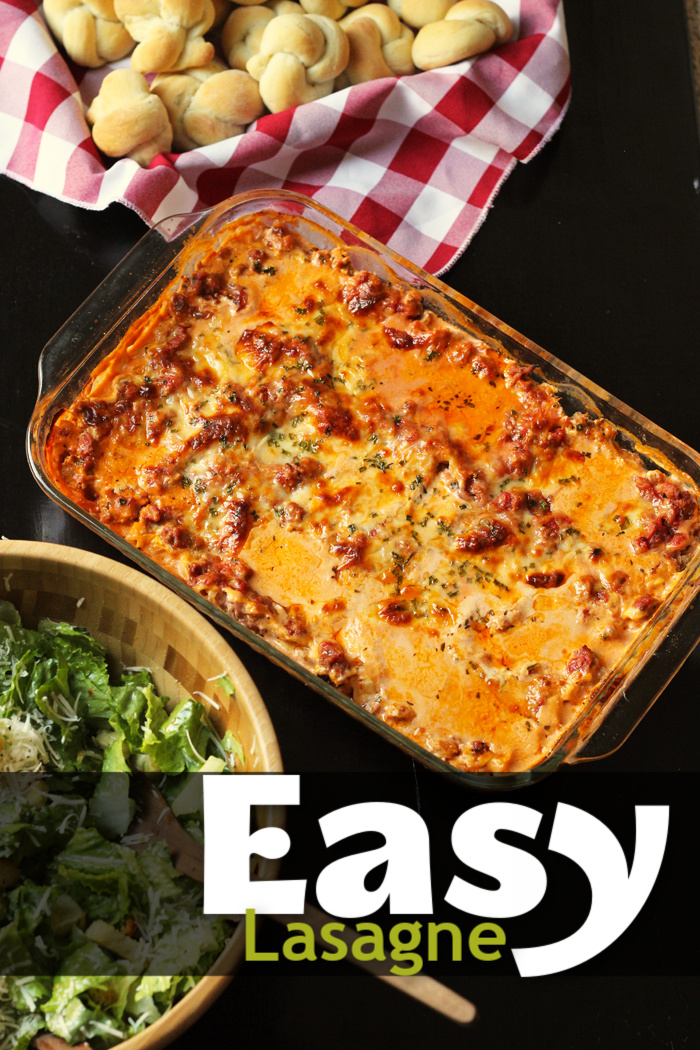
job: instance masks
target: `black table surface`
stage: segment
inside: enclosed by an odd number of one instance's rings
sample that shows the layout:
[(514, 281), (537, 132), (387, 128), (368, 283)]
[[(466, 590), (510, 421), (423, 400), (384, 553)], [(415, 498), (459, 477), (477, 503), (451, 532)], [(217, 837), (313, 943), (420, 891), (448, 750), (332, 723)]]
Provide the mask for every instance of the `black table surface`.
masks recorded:
[[(683, 0), (617, 0), (606, 4), (567, 0), (566, 11), (572, 63), (572, 104), (560, 131), (535, 159), (513, 171), (471, 246), (445, 278), (447, 282), (695, 448), (699, 443), (700, 273), (696, 262), (700, 237), (700, 158)], [(176, 1044), (178, 1050), (193, 1050), (199, 1043), (251, 1047), (375, 1047), (423, 1042), (446, 1047), (607, 1047), (672, 1048), (700, 1046), (693, 978), (554, 977), (533, 981), (485, 977), (451, 983), (478, 1004), (479, 1020), (462, 1030), (372, 979), (339, 977), (259, 977), (244, 969), (218, 1004)], [(95, 214), (57, 202), (2, 178), (3, 249), (0, 294), (3, 334), (0, 480), (2, 496), (0, 531), (4, 536), (69, 544), (119, 558), (116, 552), (42, 496), (30, 475), (24, 452), (25, 431), (36, 394), (36, 362), (44, 344), (145, 231), (140, 219), (120, 205)], [(270, 707), (287, 771), (339, 770), (357, 774), (410, 769), (410, 760), (244, 646), (234, 643)], [(595, 766), (612, 771), (699, 770), (700, 726), (697, 684), (700, 661), (697, 649), (623, 748)], [(591, 775), (587, 766), (580, 774), (563, 769), (555, 776)]]

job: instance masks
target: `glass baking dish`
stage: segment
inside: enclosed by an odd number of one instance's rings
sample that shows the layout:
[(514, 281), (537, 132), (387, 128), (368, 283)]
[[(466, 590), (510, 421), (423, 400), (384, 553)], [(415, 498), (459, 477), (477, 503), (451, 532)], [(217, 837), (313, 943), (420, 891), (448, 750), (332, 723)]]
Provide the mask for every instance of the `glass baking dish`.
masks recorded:
[(647, 469), (674, 467), (700, 488), (700, 457), (696, 452), (437, 279), (311, 200), (289, 191), (252, 191), (235, 197), (206, 212), (168, 218), (149, 231), (43, 349), (39, 364), (39, 395), (28, 430), (27, 449), (31, 469), (40, 486), (53, 500), (215, 621), (426, 766), (464, 784), (486, 788), (512, 788), (534, 782), (564, 762), (577, 762), (607, 756), (621, 745), (684, 662), (700, 637), (700, 603), (694, 603), (700, 580), (700, 548), (684, 568), (670, 594), (617, 666), (604, 678), (577, 718), (569, 724), (552, 752), (531, 769), (515, 772), (478, 773), (459, 770), (408, 738), (255, 634), (74, 504), (51, 482), (45, 456), (47, 438), (56, 414), (67, 407), (86, 382), (96, 365), (117, 346), (132, 322), (151, 305), (174, 276), (185, 247), (191, 261), (195, 236), (210, 237), (235, 218), (263, 210), (295, 215), (302, 233), (320, 247), (332, 247), (342, 239), (357, 269), (370, 269), (385, 279), (420, 290), (425, 306), (453, 325), (497, 347), (522, 364), (535, 366), (539, 377), (555, 385), (565, 412), (584, 411), (594, 417), (603, 416), (618, 428), (618, 442), (640, 454)]

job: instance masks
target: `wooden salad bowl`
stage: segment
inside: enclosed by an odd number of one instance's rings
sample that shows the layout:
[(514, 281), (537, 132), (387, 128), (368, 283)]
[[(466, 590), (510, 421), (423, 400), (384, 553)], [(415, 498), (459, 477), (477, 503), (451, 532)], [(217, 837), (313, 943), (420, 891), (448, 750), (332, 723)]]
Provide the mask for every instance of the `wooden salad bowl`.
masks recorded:
[[(122, 666), (145, 666), (150, 669), (158, 692), (175, 700), (188, 696), (206, 704), (210, 721), (221, 737), (230, 730), (241, 744), (245, 758), (242, 768), (247, 772), (283, 772), (277, 737), (266, 708), (255, 684), (237, 656), (212, 624), (182, 599), (140, 571), (92, 553), (59, 545), (30, 541), (1, 540), (0, 545), (0, 598), (13, 602), (26, 625), (33, 628), (44, 616), (86, 628), (107, 649), (114, 673)], [(197, 1020), (224, 991), (244, 957), (244, 925), (240, 923), (209, 973), (167, 1013), (143, 1031), (118, 1044), (113, 1050), (156, 1050), (167, 1045)], [(261, 862), (260, 878), (275, 878), (277, 862)], [(235, 689), (230, 697), (216, 679), (225, 674)], [(257, 816), (261, 823), (277, 822), (276, 813), (264, 810)]]

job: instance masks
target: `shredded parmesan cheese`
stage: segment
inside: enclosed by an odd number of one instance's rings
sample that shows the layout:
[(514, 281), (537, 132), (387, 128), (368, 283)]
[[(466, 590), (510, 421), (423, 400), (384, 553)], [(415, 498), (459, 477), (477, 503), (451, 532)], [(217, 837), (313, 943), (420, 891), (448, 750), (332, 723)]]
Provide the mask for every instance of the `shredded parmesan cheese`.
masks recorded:
[[(48, 887), (37, 904), (32, 917), (35, 921), (40, 916), (45, 909), (46, 905), (51, 894), (51, 887)], [(33, 1010), (33, 1007), (29, 1008)]]
[(220, 709), (219, 703), (210, 697), (206, 694), (200, 691), (194, 691), (192, 695), (201, 697), (205, 701), (209, 704), (216, 709)]
[(48, 760), (52, 750), (43, 732), (32, 724), (28, 716), (24, 718), (16, 714), (6, 718), (0, 718), (0, 773), (23, 772), (39, 772)]
[(197, 751), (194, 745), (190, 734), (188, 729), (185, 729), (185, 733), (193, 753), (198, 760), (204, 765), (205, 760)]
[(92, 1019), (91, 1024), (96, 1030), (112, 1035), (122, 1040), (125, 1034), (123, 1030), (118, 1029), (103, 1022)]

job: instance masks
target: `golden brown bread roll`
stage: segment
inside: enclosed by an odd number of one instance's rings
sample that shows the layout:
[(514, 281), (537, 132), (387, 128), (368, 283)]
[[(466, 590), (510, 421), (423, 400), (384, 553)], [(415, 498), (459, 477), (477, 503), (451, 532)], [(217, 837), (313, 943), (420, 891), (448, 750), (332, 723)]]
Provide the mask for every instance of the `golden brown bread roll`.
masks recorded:
[[(273, 3), (268, 3), (264, 6), (274, 9), (278, 9), (274, 13), (290, 13), (292, 9), (297, 10), (302, 6), (292, 0), (277, 0)], [(259, 0), (235, 0), (238, 7), (260, 6)]]
[(340, 23), (347, 35), (350, 43), (350, 57), (343, 77), (349, 85), (391, 76), (409, 75), (415, 71), (411, 55), (414, 34), (408, 27), (403, 25), (396, 14), (383, 4), (371, 3), (347, 15)]
[(233, 4), (233, 0), (212, 0), (214, 8), (214, 19), (212, 24), (212, 28), (216, 28), (223, 25), (231, 11)]
[(259, 5), (235, 8), (227, 19), (222, 32), (222, 46), (224, 54), (232, 69), (245, 70), (249, 59), (259, 52), (263, 33), (267, 25), (276, 15), (267, 6)]
[(262, 37), (265, 28), (275, 15), (291, 13), (304, 14), (301, 5), (291, 0), (278, 0), (274, 3), (238, 7), (229, 15), (222, 33), (222, 47), (226, 58), (231, 68), (246, 70), (248, 60), (259, 51)]
[(341, 19), (349, 8), (358, 8), (367, 2), (367, 0), (300, 0), (301, 5), (306, 14), (320, 15), (337, 20)]
[(507, 15), (498, 5), (487, 0), (459, 0), (446, 14), (445, 19), (425, 26), (418, 32), (413, 45), (412, 55), (414, 63), (420, 70), (428, 70), (452, 64), (487, 50), (495, 45), (506, 43), (511, 37), (512, 25)]
[(248, 72), (259, 82), (262, 99), (271, 112), (278, 112), (306, 102), (318, 99), (332, 93), (335, 78), (346, 68), (349, 55), (349, 44), (345, 33), (334, 20), (321, 16), (288, 14), (274, 17), (264, 29), (259, 52), (247, 62)]
[(113, 0), (44, 0), (44, 13), (47, 22), (54, 35), (63, 46), (71, 59), (83, 66), (94, 68), (125, 57), (134, 46), (134, 40), (115, 14)]
[[(275, 14), (290, 13), (303, 13), (301, 5), (293, 0), (274, 0), (274, 2), (268, 2), (264, 5), (273, 10)], [(260, 6), (259, 0), (235, 0), (238, 7)]]
[(388, 0), (388, 5), (404, 23), (415, 28), (419, 28), (436, 21), (444, 19), (448, 11), (459, 0)]
[(212, 0), (115, 0), (115, 11), (132, 36), (139, 42), (132, 55), (131, 62), (133, 70), (144, 73), (178, 70), (207, 64), (214, 57), (214, 46), (202, 37), (212, 26), (215, 14)]
[(300, 0), (302, 6), (305, 13), (315, 15), (319, 15), (336, 20), (340, 19), (344, 15), (347, 10), (347, 5), (337, 0)]
[(102, 83), (99, 93), (88, 110), (87, 118), (92, 127), (93, 139), (100, 150), (111, 157), (128, 156), (144, 167), (158, 154), (170, 151), (172, 141), (172, 131), (165, 106), (157, 96), (150, 93), (145, 76), (130, 69), (119, 69), (108, 74)]
[(165, 106), (173, 131), (173, 145), (176, 150), (182, 151), (212, 144), (242, 133), (246, 127), (262, 114), (264, 108), (257, 83), (247, 72), (228, 68), (215, 60), (206, 66), (177, 73), (158, 74), (151, 86), (151, 91), (159, 97)]

